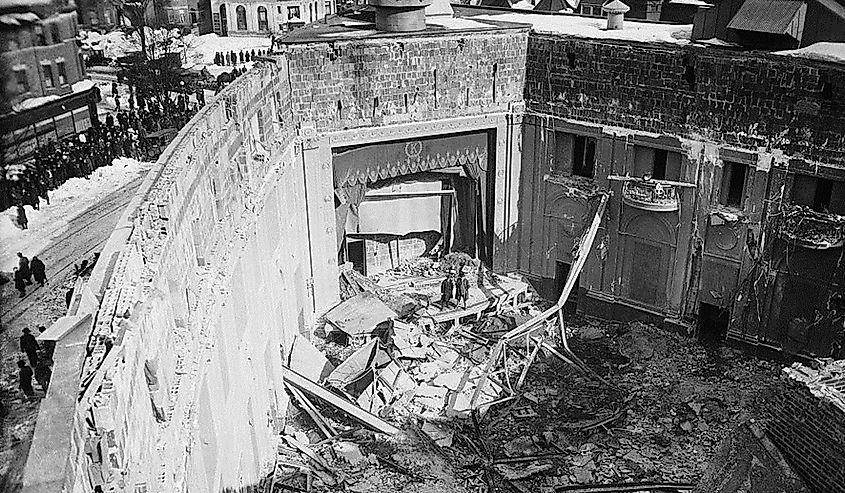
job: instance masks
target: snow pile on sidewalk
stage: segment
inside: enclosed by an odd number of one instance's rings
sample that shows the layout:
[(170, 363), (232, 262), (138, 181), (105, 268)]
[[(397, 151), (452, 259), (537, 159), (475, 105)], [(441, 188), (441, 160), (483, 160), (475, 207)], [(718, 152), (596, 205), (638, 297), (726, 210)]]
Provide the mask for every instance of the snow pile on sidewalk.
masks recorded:
[(62, 234), (72, 220), (113, 192), (119, 189), (150, 169), (153, 163), (139, 161), (129, 158), (116, 158), (111, 166), (104, 166), (96, 170), (87, 178), (71, 178), (55, 191), (50, 192), (50, 205), (42, 198), (39, 211), (27, 206), (28, 230), (22, 230), (18, 227), (16, 209), (12, 207), (0, 213), (0, 242), (3, 246), (0, 256), (0, 270), (11, 271), (16, 264), (16, 252), (21, 252), (30, 257), (39, 253), (56, 237)]

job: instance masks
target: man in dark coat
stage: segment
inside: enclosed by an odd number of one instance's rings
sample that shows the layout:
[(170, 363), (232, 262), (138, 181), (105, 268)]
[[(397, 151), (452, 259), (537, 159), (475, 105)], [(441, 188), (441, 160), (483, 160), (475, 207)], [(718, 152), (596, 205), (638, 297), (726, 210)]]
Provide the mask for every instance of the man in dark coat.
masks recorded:
[(454, 285), (451, 272), (450, 272), (441, 283), (441, 310), (445, 310), (450, 303), (453, 296)]
[(41, 285), (39, 286), (44, 286), (46, 281), (45, 268), (44, 264), (37, 256), (33, 256), (33, 257), (30, 263), (30, 268), (32, 275), (36, 281)]
[(17, 220), (22, 229), (28, 229), (28, 221), (24, 207), (21, 205), (16, 206), (17, 216)]
[(463, 270), (461, 269), (458, 274), (457, 280), (455, 284), (455, 295), (457, 304), (462, 306), (465, 310), (467, 307), (467, 303), (469, 288), (469, 282), (464, 276)]
[(34, 374), (36, 380), (39, 384), (44, 392), (46, 393), (48, 389), (49, 383), (51, 376), (51, 371), (50, 367), (51, 361), (47, 360), (39, 363), (39, 365), (35, 367)]
[(25, 280), (28, 285), (32, 284), (31, 278), (32, 276), (29, 259), (20, 252), (18, 252), (17, 255), (19, 259), (19, 270), (23, 279)]
[(28, 397), (34, 397), (35, 393), (32, 384), (33, 371), (23, 360), (19, 360), (17, 364), (19, 368), (19, 389)]
[(39, 347), (37, 341), (28, 328), (22, 330), (23, 334), (20, 338), (20, 350), (25, 353), (32, 367), (36, 366), (38, 362), (38, 351)]
[(20, 293), (19, 297), (21, 298), (25, 297), (26, 293), (26, 283), (19, 268), (15, 267), (14, 270), (14, 281), (15, 287)]

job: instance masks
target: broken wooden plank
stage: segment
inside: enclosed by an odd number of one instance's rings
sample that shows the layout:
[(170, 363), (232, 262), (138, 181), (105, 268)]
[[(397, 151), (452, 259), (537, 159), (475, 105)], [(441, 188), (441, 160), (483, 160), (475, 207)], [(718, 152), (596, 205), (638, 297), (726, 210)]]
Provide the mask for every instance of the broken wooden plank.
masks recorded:
[(337, 434), (337, 431), (322, 417), (314, 406), (300, 390), (285, 381), (285, 385), (290, 391), (293, 396), (299, 403), (303, 409), (311, 418), (317, 426), (320, 431), (328, 438), (329, 438)]
[(307, 446), (301, 443), (296, 438), (286, 435), (283, 438), (292, 446), (294, 447), (311, 460), (326, 471), (325, 473), (317, 469), (313, 469), (314, 473), (319, 476), (322, 481), (328, 485), (332, 486), (336, 484), (336, 481), (332, 474), (332, 469), (326, 462)]
[(287, 367), (283, 367), (283, 375), (286, 380), (299, 389), (337, 408), (373, 430), (387, 434), (392, 435), (399, 433), (399, 429), (376, 416), (362, 409), (356, 405), (336, 395), (325, 388), (295, 372)]

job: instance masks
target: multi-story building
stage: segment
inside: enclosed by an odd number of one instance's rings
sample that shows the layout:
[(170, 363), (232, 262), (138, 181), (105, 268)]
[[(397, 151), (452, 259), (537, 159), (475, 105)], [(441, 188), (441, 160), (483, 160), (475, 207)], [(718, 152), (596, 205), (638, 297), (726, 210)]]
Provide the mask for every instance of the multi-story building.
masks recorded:
[(224, 0), (211, 0), (211, 7), (214, 32), (222, 36), (235, 35), (257, 35), (286, 32), (309, 23), (321, 20), (327, 16), (336, 13), (335, 0), (279, 0), (275, 1), (255, 0), (250, 0), (235, 2)]
[(108, 30), (115, 26), (120, 25), (122, 20), (118, 9), (111, 0), (76, 0), (76, 8), (79, 25), (88, 30)]
[(0, 24), (0, 39), (3, 49), (0, 53), (0, 65), (4, 71), (3, 78), (6, 82), (0, 102), (0, 128), (2, 132), (2, 146), (5, 162), (12, 162), (25, 158), (37, 146), (87, 129), (96, 115), (96, 89), (85, 79), (85, 68), (77, 44), (77, 19), (71, 2), (5, 2), (0, 5), (0, 15), (5, 19)]
[(211, 5), (211, 0), (168, 0), (164, 7), (167, 25), (178, 25), (192, 30), (197, 34), (204, 34), (212, 32)]

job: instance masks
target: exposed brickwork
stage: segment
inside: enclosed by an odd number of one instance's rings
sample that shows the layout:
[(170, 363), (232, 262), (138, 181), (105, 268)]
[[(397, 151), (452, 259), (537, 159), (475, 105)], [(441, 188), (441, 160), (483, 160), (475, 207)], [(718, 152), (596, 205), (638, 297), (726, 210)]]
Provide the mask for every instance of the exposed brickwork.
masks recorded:
[(313, 122), (320, 132), (351, 128), (489, 113), (498, 109), (507, 110), (510, 103), (521, 101), (525, 77), (525, 60), (528, 34), (526, 30), (505, 30), (482, 34), (340, 42), (288, 46), (294, 114), (297, 122)]
[(750, 148), (767, 146), (813, 161), (845, 165), (845, 67), (796, 58), (749, 52), (741, 53), (708, 48), (601, 41), (532, 34), (529, 39), (526, 90), (526, 104), (534, 110), (567, 118), (652, 132), (694, 137), (698, 136)]
[(826, 388), (820, 391), (825, 385), (817, 385), (802, 376), (815, 371), (799, 366), (785, 369), (788, 376), (781, 391), (771, 400), (770, 419), (767, 428), (768, 434), (791, 464), (813, 490), (826, 493), (845, 492), (845, 409), (842, 405), (841, 394), (834, 390)]

